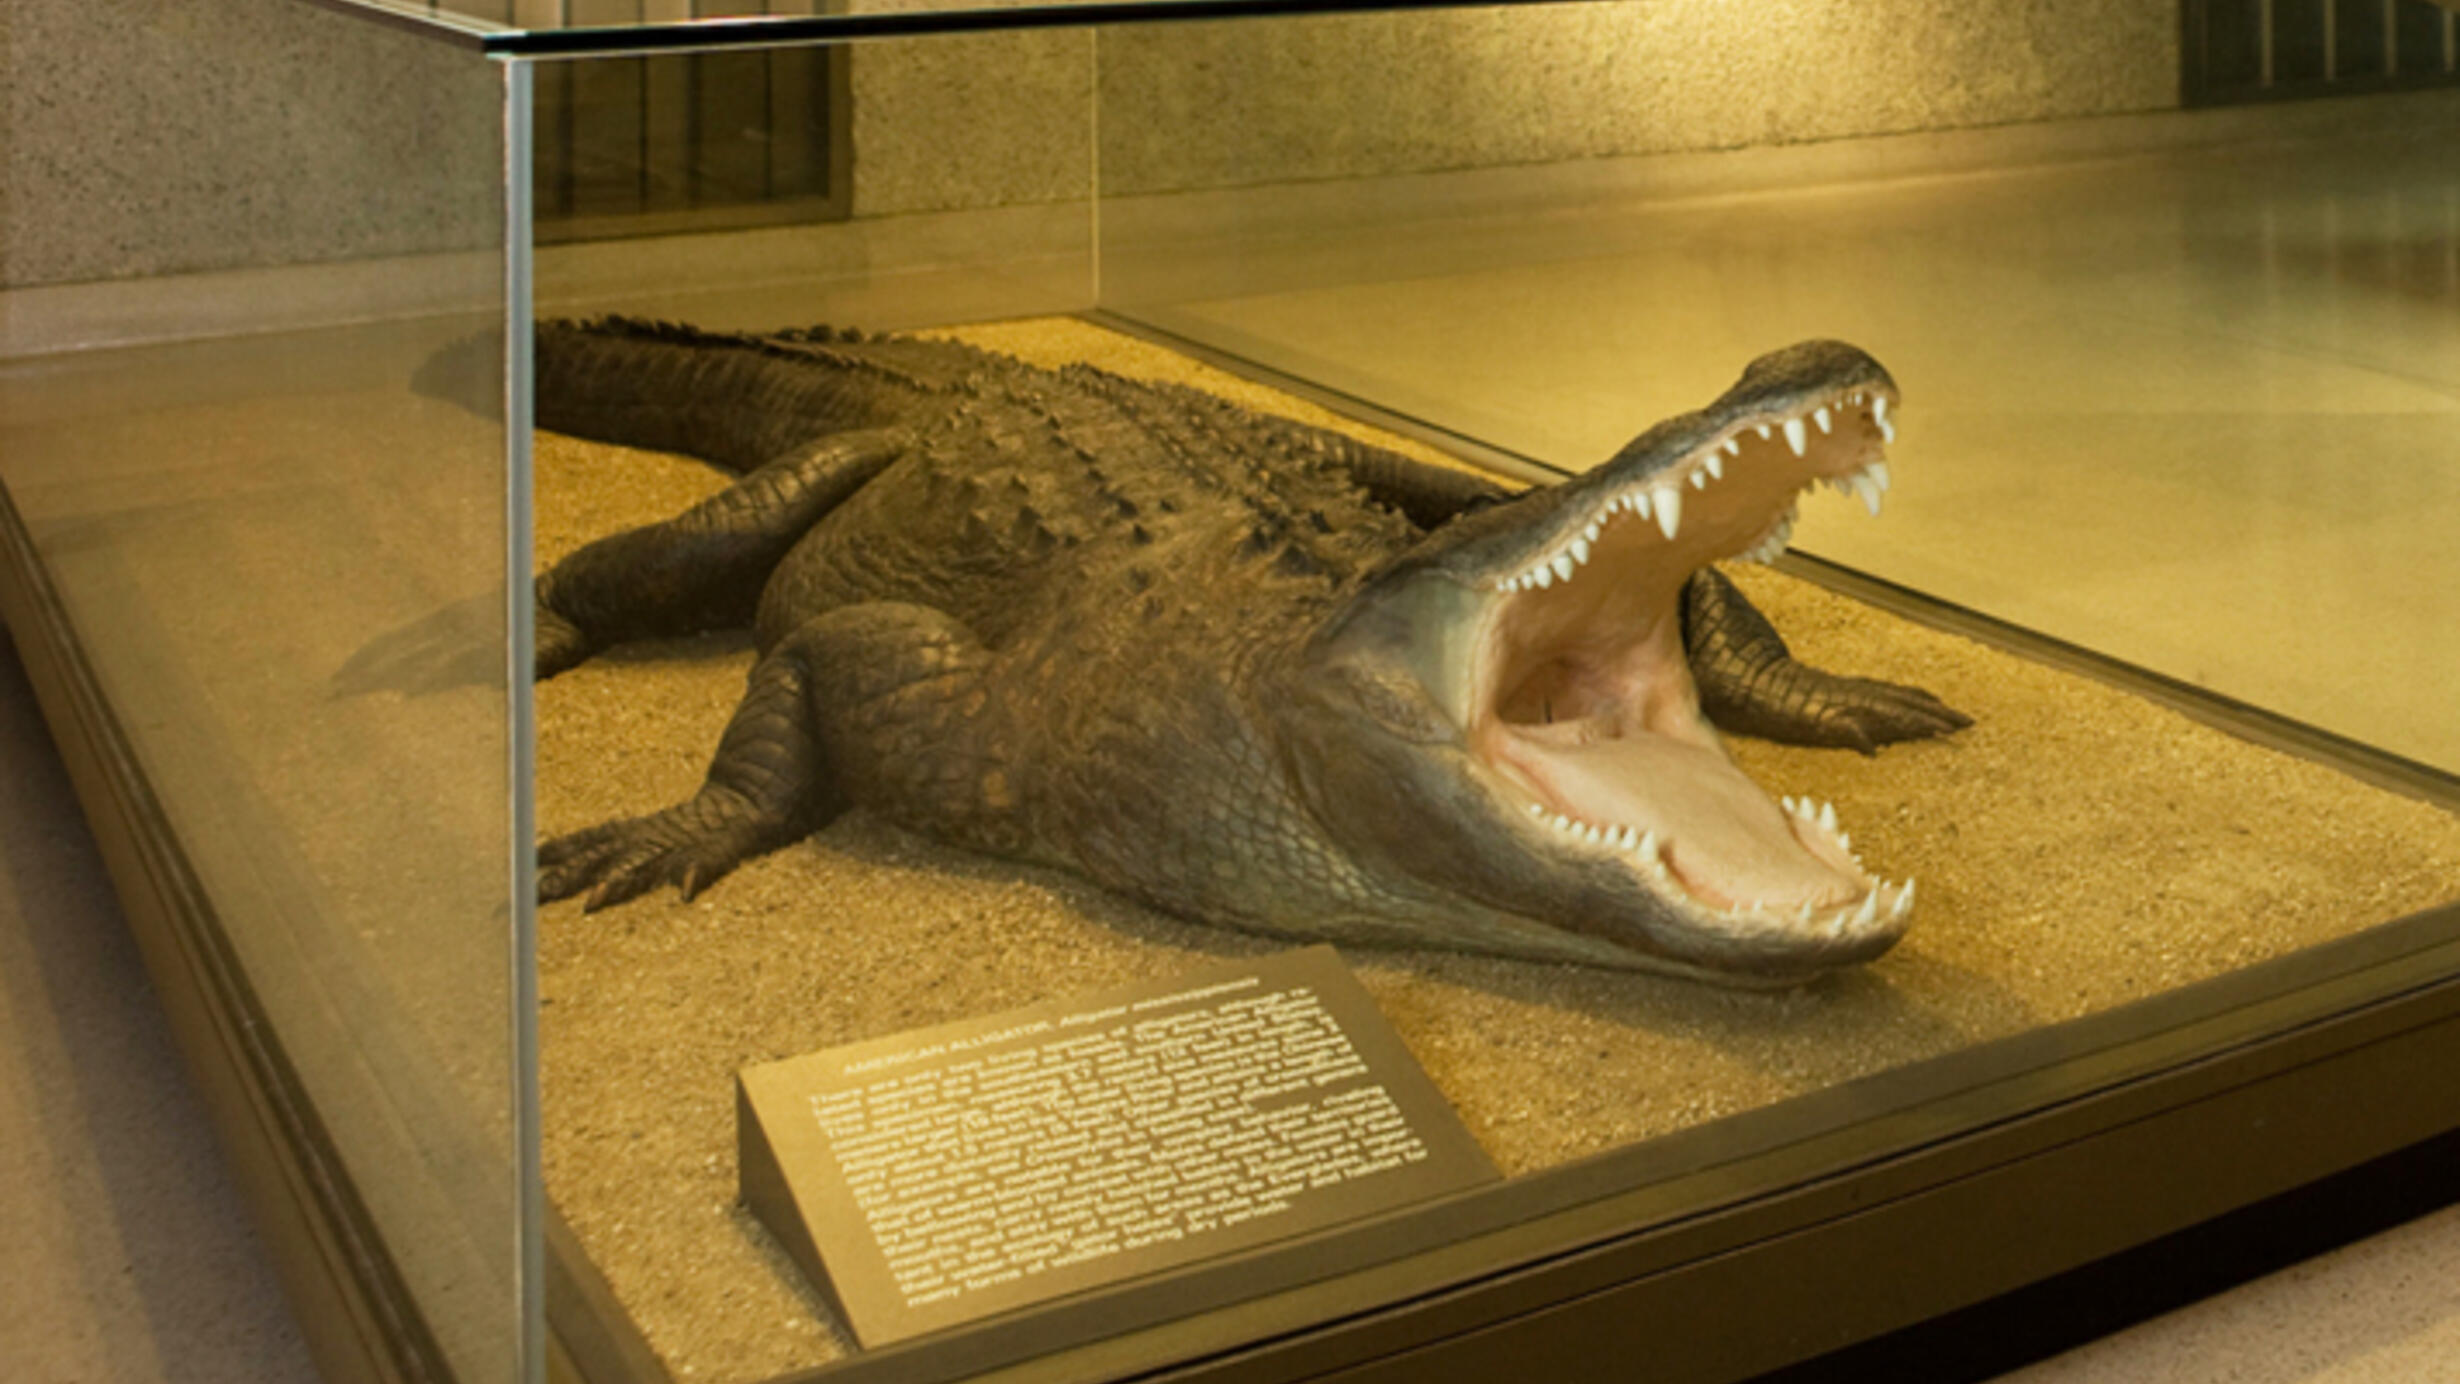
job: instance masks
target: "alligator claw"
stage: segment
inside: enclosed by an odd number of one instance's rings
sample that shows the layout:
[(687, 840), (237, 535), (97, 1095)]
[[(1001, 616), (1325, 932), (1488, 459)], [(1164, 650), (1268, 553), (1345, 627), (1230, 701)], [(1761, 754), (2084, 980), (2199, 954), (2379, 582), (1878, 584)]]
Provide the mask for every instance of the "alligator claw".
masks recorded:
[(1813, 741), (1874, 755), (1880, 745), (1944, 735), (1971, 725), (1973, 720), (1922, 688), (1872, 679), (1840, 677), (1827, 691), (1831, 704), (1819, 718), (1819, 737)]
[(605, 823), (544, 842), (538, 849), (538, 896), (542, 904), (584, 893), (583, 912), (593, 912), (622, 903), (665, 885), (675, 885), (687, 902), (748, 858), (781, 845), (799, 835), (799, 825), (764, 814), (744, 796), (722, 788), (706, 787), (691, 800), (644, 816)]

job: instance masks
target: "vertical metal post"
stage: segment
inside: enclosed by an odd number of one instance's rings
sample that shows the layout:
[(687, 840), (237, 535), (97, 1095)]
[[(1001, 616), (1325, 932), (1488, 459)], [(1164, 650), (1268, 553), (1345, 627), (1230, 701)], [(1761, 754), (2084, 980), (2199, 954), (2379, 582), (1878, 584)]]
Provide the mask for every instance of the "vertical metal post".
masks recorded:
[(2274, 0), (2258, 0), (2259, 72), (2259, 86), (2268, 89), (2274, 84), (2276, 56), (2276, 16)]
[(2322, 0), (2323, 80), (2328, 83), (2338, 78), (2337, 23), (2337, 0)]

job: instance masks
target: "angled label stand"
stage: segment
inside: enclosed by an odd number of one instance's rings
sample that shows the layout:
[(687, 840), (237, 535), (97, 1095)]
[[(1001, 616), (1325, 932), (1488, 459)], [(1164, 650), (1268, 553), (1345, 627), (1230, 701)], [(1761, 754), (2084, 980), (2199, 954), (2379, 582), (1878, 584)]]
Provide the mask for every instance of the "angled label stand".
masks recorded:
[(747, 1068), (737, 1076), (742, 1197), (833, 1302), (866, 1348), (1060, 1296), (1256, 1247), (1493, 1180), (1498, 1173), (1331, 948), (1320, 946)]

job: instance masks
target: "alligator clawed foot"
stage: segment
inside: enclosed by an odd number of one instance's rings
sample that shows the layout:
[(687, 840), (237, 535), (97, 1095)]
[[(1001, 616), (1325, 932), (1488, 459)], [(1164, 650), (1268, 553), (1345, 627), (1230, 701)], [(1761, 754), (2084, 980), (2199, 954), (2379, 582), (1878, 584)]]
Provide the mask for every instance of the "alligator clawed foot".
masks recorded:
[(1829, 744), (1873, 755), (1882, 744), (1941, 736), (1971, 725), (1973, 720), (1922, 688), (1867, 678), (1838, 678), (1830, 693), (1833, 703), (1820, 720)]
[(671, 883), (687, 901), (746, 860), (796, 838), (802, 827), (764, 812), (741, 795), (722, 788), (706, 787), (691, 800), (644, 816), (608, 822), (544, 842), (538, 852), (540, 902), (551, 902), (586, 892), (582, 910), (593, 913)]

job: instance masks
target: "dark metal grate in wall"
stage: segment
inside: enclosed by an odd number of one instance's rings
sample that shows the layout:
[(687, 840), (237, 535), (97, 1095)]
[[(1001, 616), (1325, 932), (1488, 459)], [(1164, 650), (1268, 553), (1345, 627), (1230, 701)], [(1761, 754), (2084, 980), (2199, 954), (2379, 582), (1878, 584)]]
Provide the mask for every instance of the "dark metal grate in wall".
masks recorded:
[(2460, 86), (2460, 11), (2432, 0), (2182, 0), (2182, 94), (2185, 105), (2196, 106), (2441, 86)]
[[(850, 202), (848, 54), (841, 45), (540, 63), (535, 84), (534, 210), (537, 240), (555, 242), (741, 228), (845, 218)], [(744, 13), (755, 6), (738, 0), (561, 0), (571, 24), (595, 24)], [(770, 12), (809, 13), (812, 4), (777, 0)]]

